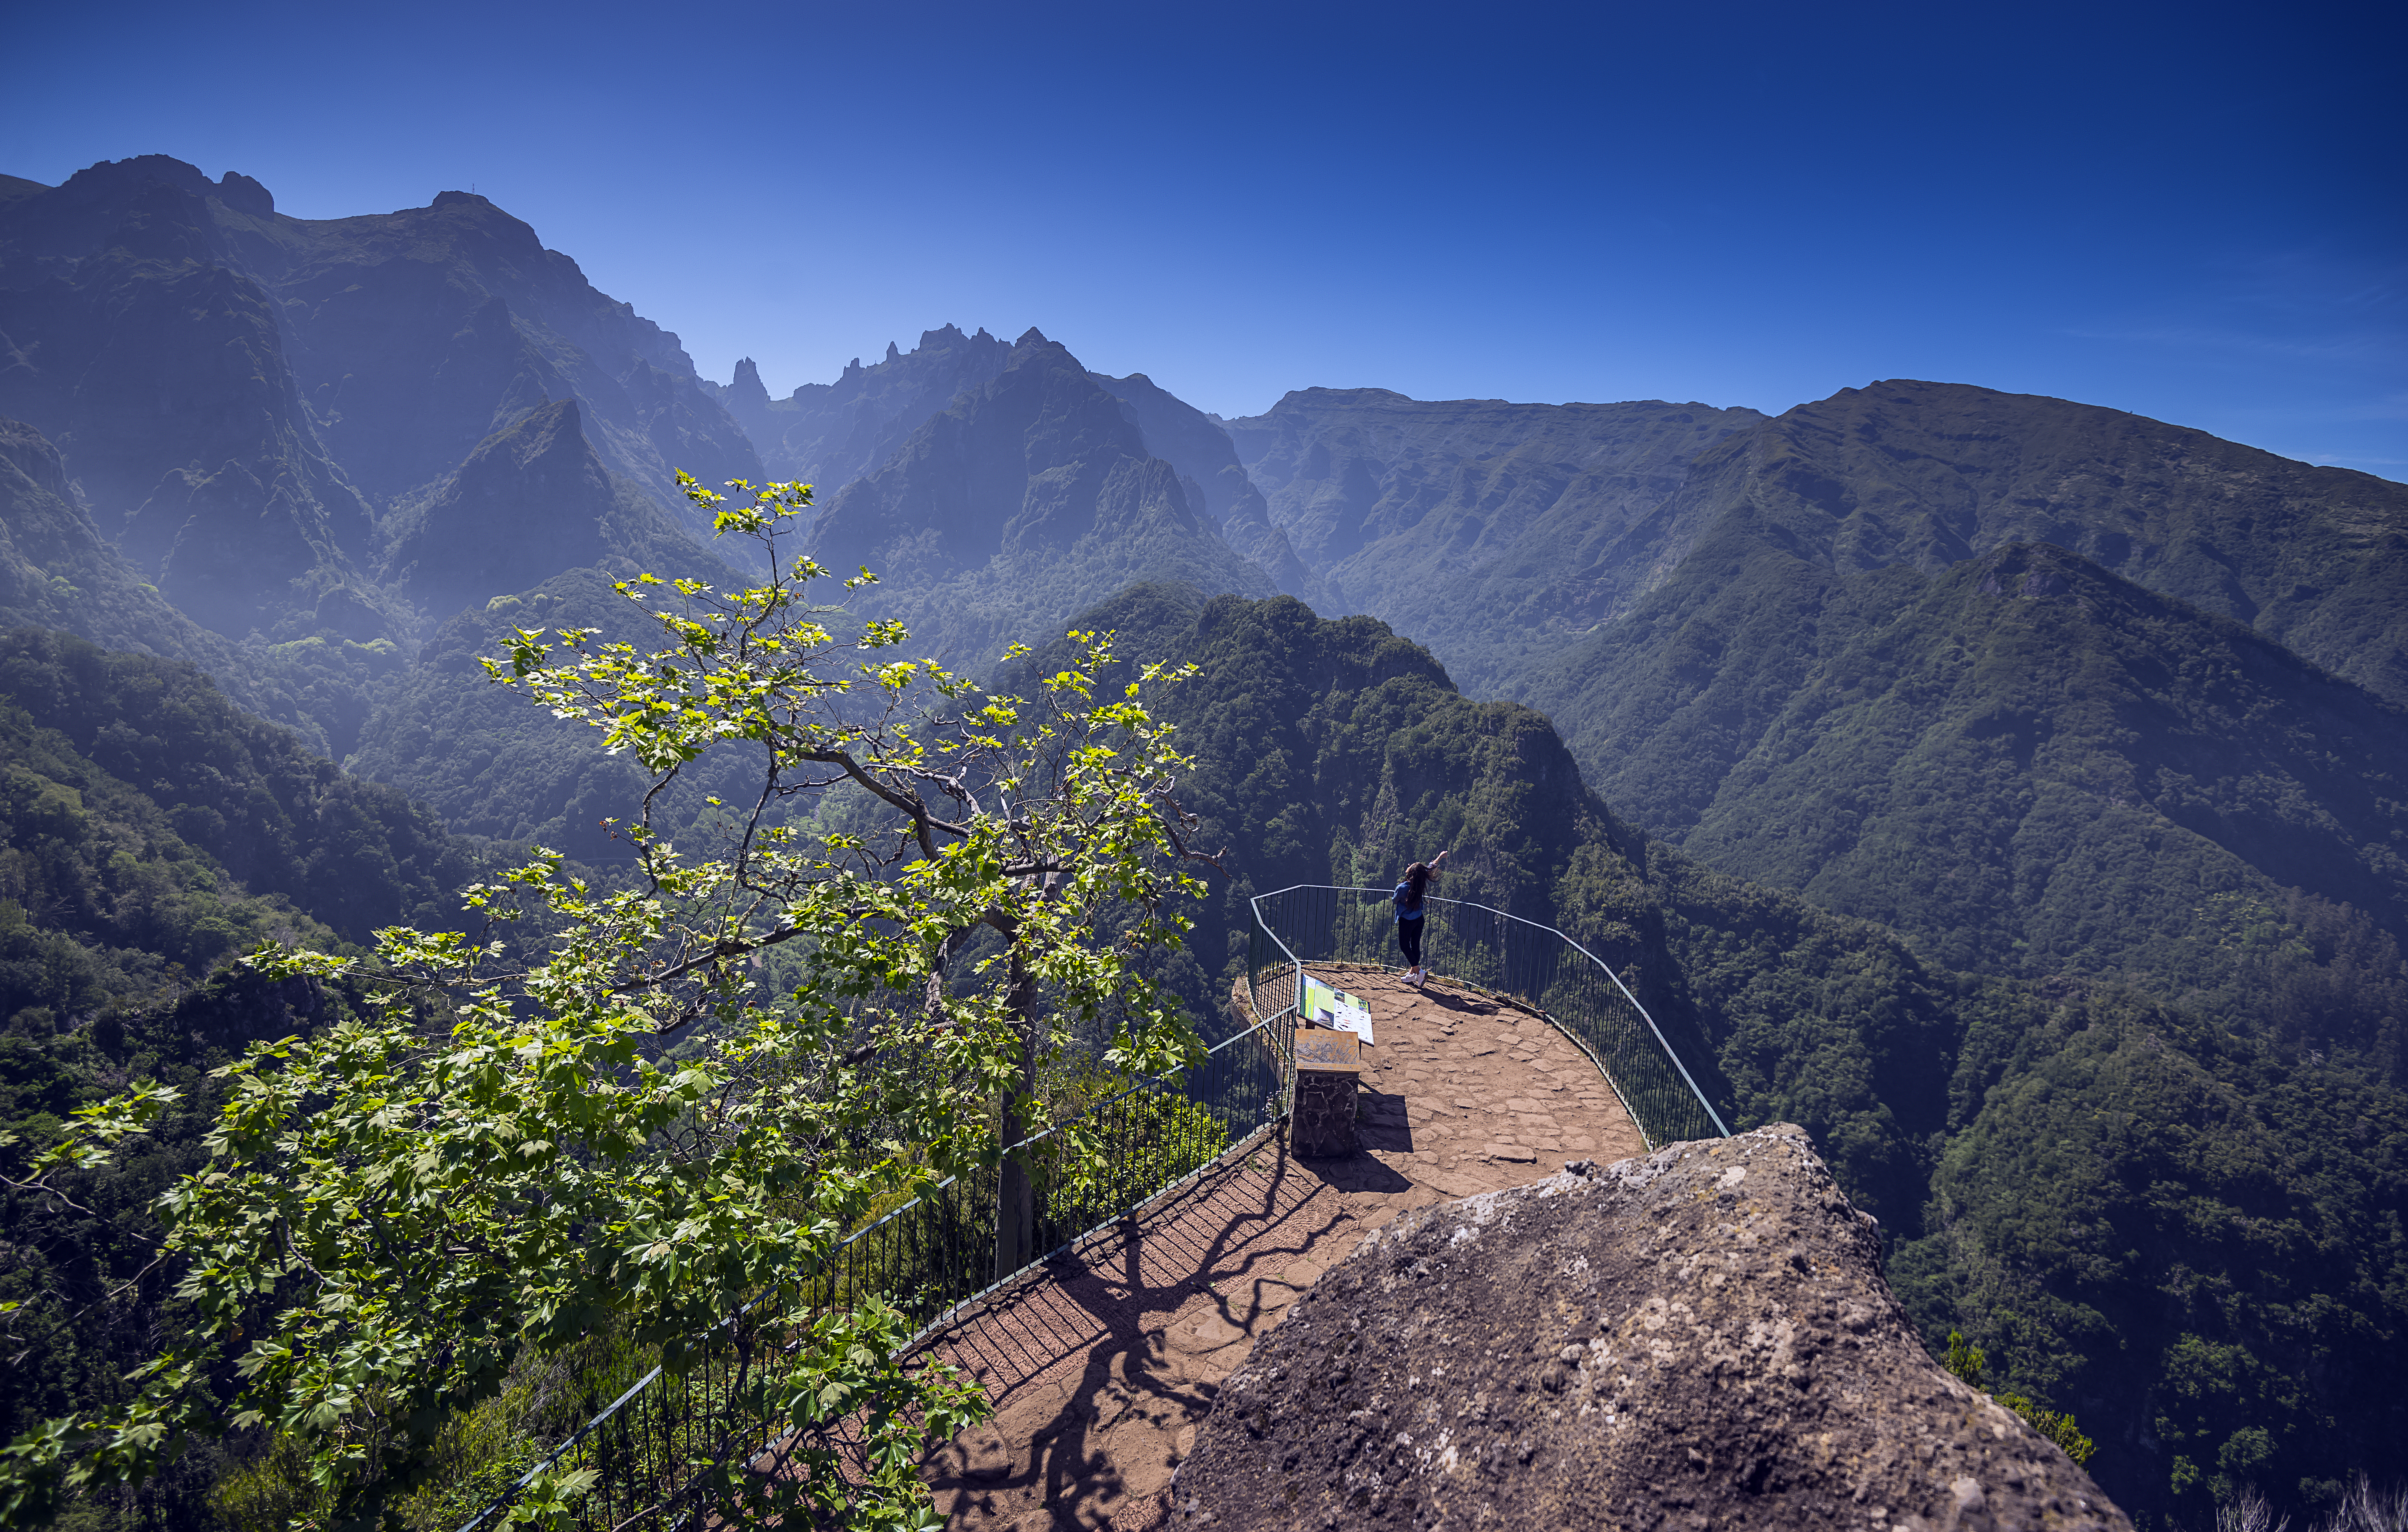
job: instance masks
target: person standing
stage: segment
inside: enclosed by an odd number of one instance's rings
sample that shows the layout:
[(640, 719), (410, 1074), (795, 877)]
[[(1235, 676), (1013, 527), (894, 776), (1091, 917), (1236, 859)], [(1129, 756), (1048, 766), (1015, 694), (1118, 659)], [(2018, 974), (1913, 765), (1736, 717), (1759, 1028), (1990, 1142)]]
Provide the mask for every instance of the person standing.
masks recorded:
[(1404, 976), (1407, 982), (1419, 987), (1427, 978), (1422, 956), (1426, 894), (1449, 852), (1442, 852), (1429, 863), (1414, 862), (1393, 892), (1398, 946), (1409, 966)]

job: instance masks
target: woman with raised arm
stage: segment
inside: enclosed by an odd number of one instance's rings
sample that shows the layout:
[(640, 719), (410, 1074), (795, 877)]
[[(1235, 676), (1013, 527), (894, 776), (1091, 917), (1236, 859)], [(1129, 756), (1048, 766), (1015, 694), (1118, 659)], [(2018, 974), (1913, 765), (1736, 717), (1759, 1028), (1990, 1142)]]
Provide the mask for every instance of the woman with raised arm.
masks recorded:
[(1405, 974), (1406, 981), (1418, 987), (1428, 978), (1422, 958), (1425, 895), (1449, 852), (1442, 852), (1429, 863), (1414, 862), (1393, 892), (1398, 945), (1409, 966)]

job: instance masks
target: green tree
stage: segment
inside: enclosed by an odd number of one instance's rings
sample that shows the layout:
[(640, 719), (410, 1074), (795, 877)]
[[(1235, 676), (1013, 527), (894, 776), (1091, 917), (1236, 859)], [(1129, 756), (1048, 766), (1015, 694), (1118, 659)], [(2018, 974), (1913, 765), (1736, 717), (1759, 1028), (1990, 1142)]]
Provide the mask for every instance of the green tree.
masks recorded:
[[(2081, 1433), (2072, 1415), (2049, 1410), (2018, 1393), (2008, 1392), (1992, 1395), (1998, 1402), (2020, 1417), (2080, 1466), (2086, 1468), (2096, 1452), (2096, 1442)], [(1971, 1386), (1987, 1392), (1984, 1377), (1988, 1359), (1983, 1349), (1965, 1340), (1960, 1332), (1951, 1331), (1942, 1363), (1944, 1368)]]
[[(142, 1368), (140, 1400), (106, 1417), (51, 1419), (0, 1457), (0, 1521), (37, 1518), (64, 1488), (144, 1477), (192, 1435), (262, 1425), (301, 1454), (344, 1525), (371, 1525), (423, 1480), (444, 1423), (499, 1387), (513, 1358), (612, 1329), (688, 1367), (698, 1337), (747, 1301), (792, 1345), (747, 1385), (793, 1446), (781, 1473), (708, 1477), (724, 1515), (871, 1527), (930, 1525), (919, 1451), (984, 1411), (974, 1382), (903, 1353), (910, 1323), (876, 1296), (836, 1308), (811, 1281), (848, 1231), (942, 1176), (1001, 1160), (1007, 1229), (1031, 1181), (1002, 1152), (1037, 1124), (1039, 1081), (1077, 1065), (1127, 1074), (1175, 1067), (1198, 1050), (1192, 1028), (1137, 963), (1186, 929), (1173, 904), (1196, 894), (1172, 786), (1184, 762), (1141, 701), (1161, 667), (1099, 697), (1111, 638), (1082, 635), (1083, 663), (1042, 678), (1031, 699), (986, 694), (932, 663), (896, 658), (905, 630), (879, 622), (839, 639), (805, 594), (827, 571), (776, 546), (809, 487), (775, 484), (735, 506), (687, 481), (720, 529), (763, 539), (771, 579), (740, 593), (645, 577), (619, 588), (652, 611), (667, 642), (655, 651), (595, 641), (592, 630), (519, 631), (491, 673), (641, 762), (654, 788), (627, 834), (641, 860), (632, 886), (598, 891), (547, 855), (466, 895), (484, 918), (540, 928), (542, 960), (512, 966), (501, 942), (392, 927), (370, 960), (265, 948), (249, 961), (268, 974), (345, 977), (376, 999), (366, 1017), (252, 1050), (231, 1067), (205, 1166), (160, 1200), (194, 1324)], [(751, 751), (759, 786), (706, 856), (680, 852), (647, 818), (662, 789), (709, 751)], [(42, 1167), (101, 1164), (175, 1097), (149, 1083), (82, 1110)], [(870, 795), (884, 819), (877, 834), (815, 833), (801, 811), (839, 782)], [(757, 978), (769, 949), (800, 982), (772, 993)], [(572, 1476), (530, 1496), (538, 1508), (580, 1489)]]

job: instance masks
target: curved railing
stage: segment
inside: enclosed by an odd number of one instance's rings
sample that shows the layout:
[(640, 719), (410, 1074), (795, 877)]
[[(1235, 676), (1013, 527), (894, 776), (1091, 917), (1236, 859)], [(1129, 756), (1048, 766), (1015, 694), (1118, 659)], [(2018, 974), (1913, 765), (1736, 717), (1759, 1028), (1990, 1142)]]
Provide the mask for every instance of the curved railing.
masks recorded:
[[(1643, 1006), (1610, 967), (1557, 929), (1473, 903), (1430, 896), (1426, 899), (1424, 961), (1432, 970), (1526, 1004), (1584, 1049), (1603, 1074), (1652, 1150), (1674, 1141), (1728, 1136), (1728, 1129)], [(1300, 977), (1312, 964), (1345, 962), (1400, 966), (1394, 944), (1394, 909), (1388, 889), (1296, 884), (1254, 898), (1248, 982), (1257, 1016), (1294, 1009)]]

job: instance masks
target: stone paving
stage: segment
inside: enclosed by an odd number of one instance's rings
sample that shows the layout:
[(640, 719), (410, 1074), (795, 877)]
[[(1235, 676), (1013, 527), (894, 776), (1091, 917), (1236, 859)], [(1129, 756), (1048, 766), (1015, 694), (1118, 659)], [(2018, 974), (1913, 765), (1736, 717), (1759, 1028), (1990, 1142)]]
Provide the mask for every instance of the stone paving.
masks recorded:
[(1271, 1142), (1224, 1159), (1192, 1191), (985, 1307), (931, 1347), (985, 1381), (996, 1417), (939, 1451), (930, 1478), (951, 1526), (985, 1532), (1089, 1529), (1132, 1532), (1160, 1525), (1166, 1483), (1223, 1381), (1296, 1297), (1367, 1233), (1407, 1209), (1538, 1179), (1575, 1157), (1609, 1162), (1644, 1153), (1644, 1141), (1588, 1058), (1546, 1023), (1441, 981), (1419, 992), (1381, 972), (1317, 965), (1312, 971), (1367, 1002), (1378, 1043), (1367, 1051), (1360, 1153), (1341, 1158), (1296, 1159)]

